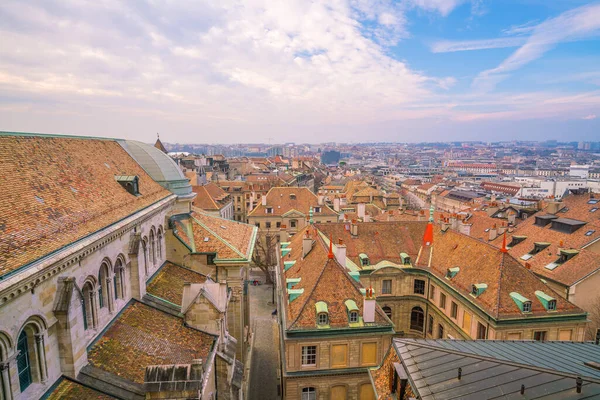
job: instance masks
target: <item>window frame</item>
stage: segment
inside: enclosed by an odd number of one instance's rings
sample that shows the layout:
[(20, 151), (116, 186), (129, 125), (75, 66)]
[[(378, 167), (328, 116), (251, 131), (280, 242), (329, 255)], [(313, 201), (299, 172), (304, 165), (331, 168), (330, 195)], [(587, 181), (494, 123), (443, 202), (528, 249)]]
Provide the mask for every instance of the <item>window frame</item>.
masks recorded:
[[(301, 347), (301, 366), (304, 367), (316, 367), (317, 363), (317, 345), (304, 345), (302, 346)], [(306, 360), (307, 362), (311, 360), (312, 359), (310, 358), (314, 358), (314, 363), (305, 363)], [(308, 351), (313, 350), (314, 348), (314, 353)]]
[[(322, 312), (317, 314), (317, 325), (321, 326), (328, 325), (329, 323), (328, 313)], [(321, 319), (324, 318), (324, 321)]]
[(352, 323), (358, 323), (359, 321), (358, 312), (356, 311), (350, 311), (349, 316), (349, 322)]
[(413, 294), (416, 294), (425, 295), (425, 280), (418, 279), (414, 279), (413, 288)]
[(300, 389), (301, 400), (316, 400), (317, 398), (317, 391), (316, 387), (308, 386), (310, 387), (304, 387)]
[[(381, 294), (384, 295), (384, 294), (391, 295), (392, 293), (392, 279), (385, 279), (383, 280), (382, 281), (382, 289)], [(386, 283), (389, 283), (389, 288), (386, 288)], [(385, 289), (390, 289), (388, 290)]]
[(446, 298), (447, 298), (445, 293), (441, 292), (440, 293), (439, 304), (439, 308), (445, 311), (446, 309)]
[(452, 301), (451, 302), (451, 307), (450, 314), (451, 318), (455, 319), (456, 320), (458, 316), (458, 305), (456, 302)]

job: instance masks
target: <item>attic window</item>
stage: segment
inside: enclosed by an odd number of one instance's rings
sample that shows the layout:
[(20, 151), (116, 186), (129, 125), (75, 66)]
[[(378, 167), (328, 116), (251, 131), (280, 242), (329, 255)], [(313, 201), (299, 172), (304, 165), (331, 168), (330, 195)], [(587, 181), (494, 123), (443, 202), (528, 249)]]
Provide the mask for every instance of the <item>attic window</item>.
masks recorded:
[(554, 263), (559, 265), (569, 260), (578, 254), (580, 252), (577, 250), (562, 250), (561, 249), (559, 258)]
[(531, 255), (535, 255), (542, 251), (544, 249), (550, 246), (550, 243), (539, 242), (535, 242), (537, 243), (534, 243), (534, 248), (527, 254)]
[(349, 322), (352, 323), (357, 323), (358, 321), (358, 312), (354, 311), (351, 311), (349, 314)]
[(511, 291), (510, 296), (522, 312), (526, 313), (531, 312), (532, 308), (531, 309), (532, 305), (531, 301), (520, 294), (516, 292), (512, 292)]
[(460, 268), (458, 267), (447, 268), (446, 277), (448, 279), (450, 279), (456, 276), (460, 270)]
[(370, 262), (368, 256), (364, 253), (360, 253), (359, 256), (360, 262), (362, 267), (363, 266), (369, 266), (370, 264)]
[(328, 304), (322, 301), (318, 301), (320, 302), (315, 303), (315, 305), (317, 316), (317, 325), (321, 326), (325, 326), (329, 324), (328, 311)]
[(46, 203), (45, 202), (44, 199), (38, 196), (35, 196), (36, 201), (37, 201), (42, 204)]
[(487, 284), (483, 283), (479, 283), (481, 284), (473, 284), (472, 286), (471, 295), (475, 297), (477, 297), (483, 293), (487, 288)]
[(401, 253), (400, 255), (402, 262), (403, 265), (411, 265), (411, 261), (410, 256), (406, 253)]
[(133, 195), (138, 196), (140, 195), (139, 190), (139, 180), (138, 176), (124, 175), (115, 176), (116, 181), (128, 192)]
[(512, 236), (512, 239), (508, 246), (506, 247), (511, 248), (515, 246), (523, 241), (528, 237), (525, 236)]
[(595, 212), (599, 209), (597, 207), (593, 207), (595, 208), (590, 209), (590, 212)]
[(543, 292), (538, 290), (539, 291), (535, 291), (535, 295), (546, 309), (546, 310), (551, 311), (555, 311), (557, 306), (556, 299), (550, 296)]
[(321, 211), (321, 207), (315, 207), (314, 210), (315, 213), (320, 213)]
[(588, 204), (597, 204), (598, 202), (598, 200), (596, 199), (590, 199), (588, 202)]
[(296, 195), (292, 193), (292, 194), (289, 195), (289, 196), (291, 200), (296, 200)]
[(271, 207), (267, 207), (266, 209), (266, 213), (268, 214), (272, 214), (273, 212), (273, 208)]
[(318, 325), (327, 325), (328, 323), (328, 314), (324, 313), (319, 313), (318, 316)]

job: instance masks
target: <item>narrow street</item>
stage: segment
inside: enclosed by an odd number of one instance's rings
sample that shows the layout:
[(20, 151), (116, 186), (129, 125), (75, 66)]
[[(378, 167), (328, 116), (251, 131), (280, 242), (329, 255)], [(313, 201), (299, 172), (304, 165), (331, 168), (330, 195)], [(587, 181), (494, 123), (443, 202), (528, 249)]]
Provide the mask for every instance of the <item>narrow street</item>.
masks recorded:
[(257, 286), (249, 286), (250, 307), (253, 329), (255, 335), (251, 361), (250, 378), (248, 393), (249, 400), (278, 400), (278, 366), (279, 348), (277, 326), (275, 319), (271, 314), (276, 308), (272, 303), (272, 285), (264, 285), (264, 278), (261, 272), (251, 272), (251, 280), (257, 279), (262, 283)]

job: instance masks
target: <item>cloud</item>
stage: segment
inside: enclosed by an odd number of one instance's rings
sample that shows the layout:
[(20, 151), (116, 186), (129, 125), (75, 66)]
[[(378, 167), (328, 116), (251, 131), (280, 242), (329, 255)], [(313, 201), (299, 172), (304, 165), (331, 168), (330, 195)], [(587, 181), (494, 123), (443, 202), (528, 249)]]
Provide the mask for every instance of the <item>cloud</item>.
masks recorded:
[(598, 117), (594, 114), (589, 114), (591, 115), (588, 115), (584, 117), (581, 118), (584, 120), (593, 120), (597, 118)]
[(500, 78), (507, 77), (509, 73), (519, 69), (542, 56), (560, 42), (584, 39), (597, 34), (600, 29), (600, 4), (595, 4), (579, 7), (561, 14), (534, 27), (525, 44), (522, 46), (495, 68), (481, 72), (474, 81), (474, 86), (488, 89), (496, 84)]
[(468, 51), (499, 48), (518, 47), (526, 42), (526, 38), (516, 37), (512, 37), (508, 38), (503, 38), (465, 41), (446, 41), (446, 40), (434, 42), (430, 47), (433, 53), (440, 53), (464, 51)]
[(409, 0), (413, 5), (422, 9), (433, 12), (437, 12), (443, 16), (447, 16), (449, 14), (459, 5), (465, 2), (465, 0)]

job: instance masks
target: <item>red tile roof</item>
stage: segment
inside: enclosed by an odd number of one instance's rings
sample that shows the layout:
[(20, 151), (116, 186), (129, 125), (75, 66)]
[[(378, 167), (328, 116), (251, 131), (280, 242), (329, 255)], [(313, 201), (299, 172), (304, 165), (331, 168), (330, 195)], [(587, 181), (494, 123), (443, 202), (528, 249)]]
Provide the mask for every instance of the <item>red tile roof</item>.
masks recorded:
[[(168, 191), (155, 182), (115, 140), (85, 139), (66, 137), (14, 136), (1, 134), (0, 139), (0, 182), (1, 186), (0, 203), (0, 275), (5, 274), (102, 229), (171, 195)], [(119, 175), (138, 176), (140, 196), (129, 194), (114, 178)]]
[(88, 352), (88, 361), (93, 366), (136, 383), (143, 384), (146, 365), (190, 364), (193, 359), (207, 359), (216, 338), (198, 330), (184, 326), (183, 319), (166, 313), (137, 301), (133, 301), (106, 330), (96, 343), (92, 345)]
[[(267, 194), (266, 207), (259, 203), (248, 215), (249, 217), (254, 216), (281, 216), (290, 211), (295, 210), (308, 216), (310, 207), (321, 207), (321, 213), (315, 213), (315, 216), (337, 216), (337, 213), (326, 205), (319, 205), (318, 201), (318, 197), (307, 188), (303, 187), (272, 187)], [(268, 207), (272, 208), (272, 214), (266, 214), (265, 209)]]

